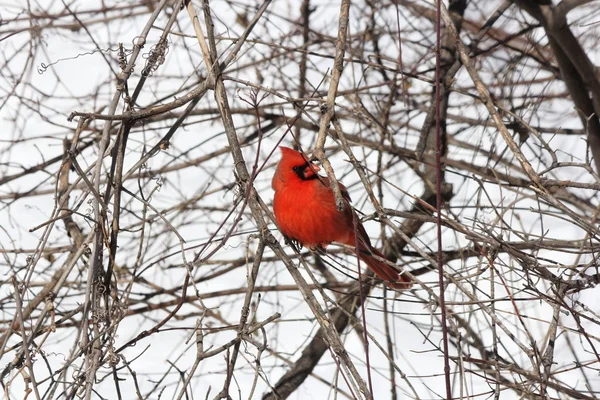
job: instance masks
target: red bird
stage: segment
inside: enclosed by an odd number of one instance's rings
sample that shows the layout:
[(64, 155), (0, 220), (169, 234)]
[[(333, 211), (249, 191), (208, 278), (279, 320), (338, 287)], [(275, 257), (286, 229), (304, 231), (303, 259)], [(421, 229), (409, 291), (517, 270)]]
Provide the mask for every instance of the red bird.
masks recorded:
[(326, 246), (333, 241), (356, 247), (358, 256), (378, 276), (390, 287), (397, 289), (409, 289), (413, 281), (405, 275), (400, 275), (393, 267), (382, 260), (373, 257), (373, 255), (386, 259), (384, 255), (372, 246), (363, 226), (350, 204), (351, 199), (345, 186), (338, 183), (344, 199), (344, 211), (339, 211), (336, 207), (335, 198), (327, 177), (318, 175), (319, 167), (313, 164), (301, 153), (281, 145), (282, 156), (272, 180), (272, 187), (275, 192), (273, 207), (276, 220), (281, 232), (289, 238), (311, 249)]

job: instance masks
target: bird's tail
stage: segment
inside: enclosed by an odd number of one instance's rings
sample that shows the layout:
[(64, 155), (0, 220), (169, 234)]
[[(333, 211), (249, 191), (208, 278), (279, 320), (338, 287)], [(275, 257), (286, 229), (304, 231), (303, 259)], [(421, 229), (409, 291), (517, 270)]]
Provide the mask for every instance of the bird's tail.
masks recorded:
[[(387, 286), (393, 289), (397, 289), (404, 290), (412, 288), (413, 280), (408, 275), (399, 273), (396, 269), (384, 261), (382, 259), (387, 259), (383, 254), (376, 249), (371, 247), (367, 248), (363, 245), (359, 246), (358, 256), (360, 260), (366, 263), (369, 267), (378, 277), (382, 279)], [(383, 258), (379, 259), (377, 257)]]

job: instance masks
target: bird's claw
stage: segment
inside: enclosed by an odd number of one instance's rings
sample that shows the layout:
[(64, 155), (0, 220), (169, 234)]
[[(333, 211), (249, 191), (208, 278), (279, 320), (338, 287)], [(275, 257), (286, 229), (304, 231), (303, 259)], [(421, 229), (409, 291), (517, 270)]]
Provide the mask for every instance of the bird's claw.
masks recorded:
[(295, 239), (288, 237), (284, 235), (284, 241), (287, 245), (291, 246), (294, 250), (299, 251), (302, 249), (302, 244), (298, 241)]
[(320, 244), (316, 246), (311, 248), (310, 250), (322, 255), (323, 255), (327, 254), (326, 247)]

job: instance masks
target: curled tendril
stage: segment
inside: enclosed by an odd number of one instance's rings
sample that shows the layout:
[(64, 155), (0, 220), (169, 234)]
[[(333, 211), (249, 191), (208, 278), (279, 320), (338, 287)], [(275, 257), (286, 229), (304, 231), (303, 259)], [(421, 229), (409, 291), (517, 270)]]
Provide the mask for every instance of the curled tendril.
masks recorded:
[[(37, 66), (37, 71), (40, 75), (46, 72), (48, 68), (57, 64), (63, 61), (73, 60), (83, 56), (95, 54), (101, 52), (107, 53), (112, 52), (119, 52), (121, 48), (112, 48), (111, 47), (104, 49), (98, 49), (91, 51), (78, 54), (72, 57), (61, 58), (53, 62), (46, 64), (42, 62), (38, 68)], [(125, 55), (129, 55), (133, 52), (130, 50), (123, 50)]]
[(38, 68), (37, 69), (38, 74), (42, 75), (47, 70), (49, 66), (42, 62)]
[(119, 43), (118, 55), (118, 59), (119, 65), (122, 71), (126, 70), (127, 62), (127, 54), (124, 47), (122, 43)]
[(169, 49), (169, 42), (165, 39), (161, 39), (157, 44), (153, 46), (149, 53), (144, 55), (147, 60), (146, 64), (142, 72), (142, 76), (149, 76), (159, 68), (164, 62)]

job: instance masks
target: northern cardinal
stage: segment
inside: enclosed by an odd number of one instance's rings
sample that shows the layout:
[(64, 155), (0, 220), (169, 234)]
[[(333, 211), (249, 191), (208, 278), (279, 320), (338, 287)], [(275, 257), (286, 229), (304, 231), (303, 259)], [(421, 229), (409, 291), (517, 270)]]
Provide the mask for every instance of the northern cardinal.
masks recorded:
[(282, 233), (290, 239), (294, 240), (311, 249), (327, 246), (332, 241), (356, 247), (358, 256), (378, 276), (390, 287), (397, 289), (409, 289), (413, 281), (405, 275), (401, 275), (390, 265), (375, 256), (385, 259), (385, 256), (371, 245), (369, 238), (361, 222), (350, 204), (351, 199), (345, 186), (338, 182), (344, 201), (344, 211), (339, 211), (336, 207), (335, 198), (328, 179), (317, 174), (320, 168), (311, 162), (301, 153), (287, 147), (281, 146), (282, 156), (272, 180), (272, 187), (275, 192), (273, 205), (275, 218)]

